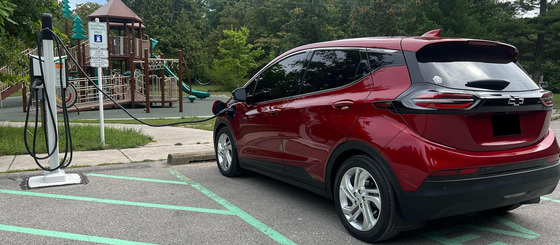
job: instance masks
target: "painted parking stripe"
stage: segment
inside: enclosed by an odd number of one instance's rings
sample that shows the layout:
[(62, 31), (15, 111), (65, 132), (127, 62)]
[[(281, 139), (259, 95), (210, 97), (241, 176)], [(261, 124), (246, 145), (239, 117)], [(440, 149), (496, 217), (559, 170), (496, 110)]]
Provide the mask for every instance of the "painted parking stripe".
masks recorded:
[(223, 206), (230, 211), (235, 215), (239, 217), (252, 226), (256, 228), (263, 233), (275, 241), (281, 244), (298, 244), (291, 240), (267, 225), (252, 216), (223, 198), (196, 182), (178, 172), (174, 171), (173, 169), (169, 169), (170, 173), (178, 178), (201, 192), (207, 196)]
[(54, 194), (44, 193), (25, 191), (19, 191), (0, 189), (0, 193), (20, 195), (29, 196), (42, 197), (62, 199), (93, 202), (113, 204), (144, 207), (178, 210), (208, 213), (219, 214), (235, 215), (231, 211), (227, 210), (211, 209), (192, 207), (171, 205), (139, 202), (135, 202), (119, 200), (108, 199), (92, 198), (88, 197), (74, 196)]
[(169, 181), (165, 180), (149, 179), (130, 177), (118, 176), (113, 175), (91, 174), (86, 175), (91, 176), (112, 178), (123, 179), (152, 182), (169, 183), (177, 184), (177, 182), (184, 185), (189, 185), (191, 186), (229, 210), (230, 214), (236, 215), (272, 239), (281, 244), (297, 244), (281, 234), (244, 211), (218, 195), (207, 189), (198, 183), (183, 175), (169, 168), (170, 173), (182, 181)]
[(87, 174), (87, 176), (99, 177), (110, 178), (120, 179), (131, 180), (144, 181), (148, 182), (163, 183), (171, 184), (188, 185), (187, 183), (181, 181), (163, 180), (158, 179), (140, 178), (134, 177), (120, 176), (112, 175), (98, 174), (90, 173), (92, 174)]
[(106, 244), (125, 245), (148, 245), (152, 243), (144, 243), (124, 240), (94, 236), (93, 236), (55, 231), (31, 228), (15, 226), (6, 225), (0, 224), (0, 230), (11, 232), (22, 233), (34, 235), (44, 236), (51, 237), (68, 239), (73, 240), (90, 242)]
[(560, 203), (560, 200), (553, 199), (546, 197), (541, 197), (542, 200), (545, 200), (553, 202)]

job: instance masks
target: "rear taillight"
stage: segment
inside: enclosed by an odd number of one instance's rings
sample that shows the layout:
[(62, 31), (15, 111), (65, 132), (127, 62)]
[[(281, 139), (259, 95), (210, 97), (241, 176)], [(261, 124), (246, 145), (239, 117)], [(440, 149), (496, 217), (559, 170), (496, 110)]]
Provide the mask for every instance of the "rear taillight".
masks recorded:
[(545, 91), (541, 97), (542, 104), (545, 106), (553, 106), (553, 96), (552, 92), (548, 91)]
[(432, 109), (466, 109), (472, 106), (476, 102), (477, 98), (473, 95), (469, 94), (455, 93), (424, 93), (417, 96), (412, 99), (413, 104), (418, 107)]

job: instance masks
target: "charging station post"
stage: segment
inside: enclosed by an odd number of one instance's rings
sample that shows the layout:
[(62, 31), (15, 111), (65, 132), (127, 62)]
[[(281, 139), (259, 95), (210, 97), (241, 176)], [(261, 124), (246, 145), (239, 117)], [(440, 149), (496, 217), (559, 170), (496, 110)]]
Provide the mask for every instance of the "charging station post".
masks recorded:
[[(71, 184), (76, 184), (81, 182), (81, 177), (77, 174), (65, 174), (64, 170), (59, 168), (60, 163), (59, 154), (59, 145), (57, 139), (58, 130), (57, 123), (56, 88), (56, 81), (54, 51), (54, 47), (53, 43), (54, 37), (52, 32), (48, 31), (43, 33), (42, 39), (43, 55), (43, 59), (40, 52), (37, 63), (41, 63), (44, 69), (38, 73), (42, 73), (43, 83), (47, 98), (48, 104), (44, 113), (48, 115), (52, 116), (53, 120), (44, 120), (47, 128), (47, 152), (52, 153), (49, 158), (49, 168), (55, 171), (45, 171), (43, 176), (29, 177), (28, 184), (30, 188), (51, 186)], [(48, 14), (42, 14), (41, 18), (42, 28), (52, 30), (52, 15)], [(65, 69), (65, 65), (63, 59), (58, 59), (60, 69)], [(37, 74), (34, 69), (31, 74)], [(38, 68), (33, 65), (32, 69)]]
[[(55, 86), (56, 80), (55, 70), (53, 37), (51, 33), (45, 33), (42, 43), (43, 44), (44, 70), (44, 85), (48, 95), (50, 96), (49, 101), (49, 105), (45, 107), (48, 116), (50, 112), (56, 118), (57, 113), (56, 108), (56, 97), (52, 96), (56, 94)], [(48, 120), (44, 120), (47, 126), (48, 144), (48, 152), (52, 152), (54, 149), (54, 154), (51, 155), (49, 159), (49, 167), (53, 169), (57, 168), (59, 164), (59, 152), (58, 143), (53, 136), (58, 133), (58, 129), (56, 121), (52, 122)], [(66, 177), (63, 170), (59, 169), (51, 172), (45, 172), (45, 182), (58, 182), (65, 181)], [(43, 27), (52, 29), (52, 16), (43, 14), (42, 19)]]

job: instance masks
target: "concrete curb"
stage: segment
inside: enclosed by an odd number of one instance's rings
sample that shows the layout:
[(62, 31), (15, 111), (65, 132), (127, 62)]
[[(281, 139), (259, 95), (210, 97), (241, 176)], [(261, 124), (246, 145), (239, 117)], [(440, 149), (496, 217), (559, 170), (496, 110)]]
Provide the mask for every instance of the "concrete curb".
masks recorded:
[(192, 163), (197, 162), (210, 161), (214, 161), (216, 158), (214, 152), (196, 152), (192, 153), (180, 153), (168, 154), (167, 163), (171, 165), (179, 165)]

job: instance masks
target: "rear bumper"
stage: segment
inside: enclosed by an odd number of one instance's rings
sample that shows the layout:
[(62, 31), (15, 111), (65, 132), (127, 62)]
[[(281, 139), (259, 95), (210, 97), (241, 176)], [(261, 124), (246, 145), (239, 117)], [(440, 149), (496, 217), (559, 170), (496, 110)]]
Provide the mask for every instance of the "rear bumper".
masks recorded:
[(400, 201), (403, 218), (407, 220), (426, 220), (461, 214), (490, 209), (523, 202), (548, 194), (554, 191), (560, 179), (560, 166), (558, 162), (548, 163), (545, 158), (537, 161), (518, 163), (537, 167), (512, 171), (494, 172), (484, 175), (460, 179), (426, 179), (422, 185), (415, 191), (409, 192), (403, 192)]

